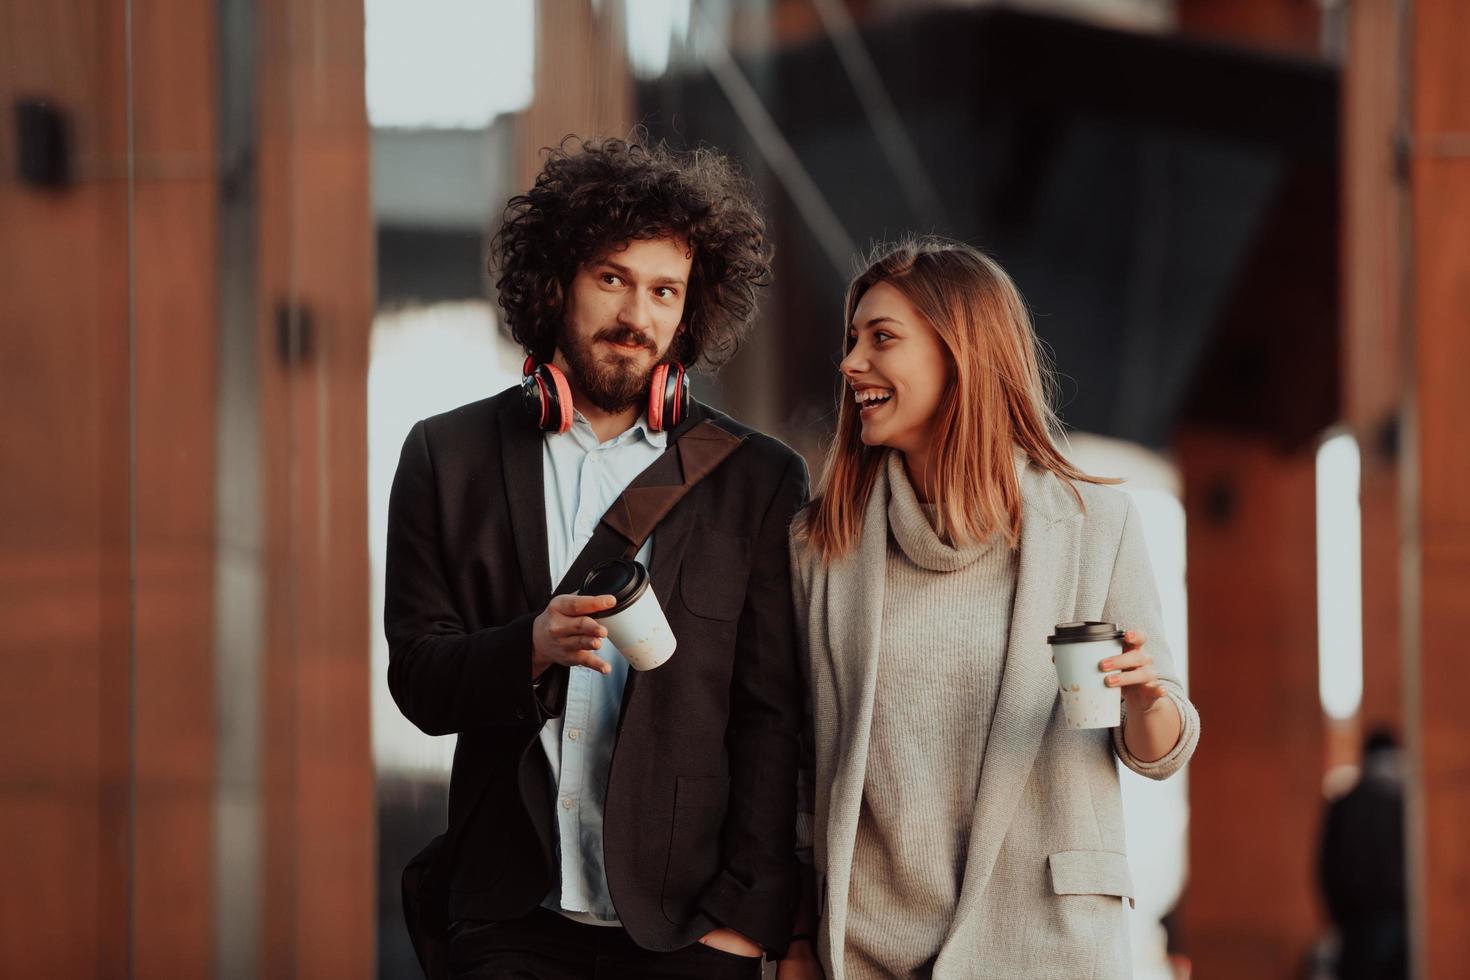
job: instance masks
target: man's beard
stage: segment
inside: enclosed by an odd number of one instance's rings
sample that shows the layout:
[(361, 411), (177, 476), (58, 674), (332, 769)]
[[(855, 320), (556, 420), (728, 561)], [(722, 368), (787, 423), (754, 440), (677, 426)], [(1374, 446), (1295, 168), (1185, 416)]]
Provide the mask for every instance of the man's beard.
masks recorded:
[[(659, 360), (659, 353), (652, 340), (631, 327), (617, 326), (605, 328), (584, 341), (573, 339), (565, 325), (559, 330), (558, 345), (571, 371), (575, 383), (595, 406), (607, 413), (619, 413), (645, 400), (652, 373)], [(609, 358), (599, 358), (595, 345), (604, 340), (616, 343), (643, 345), (655, 357), (646, 369), (638, 367), (632, 358), (615, 353)]]

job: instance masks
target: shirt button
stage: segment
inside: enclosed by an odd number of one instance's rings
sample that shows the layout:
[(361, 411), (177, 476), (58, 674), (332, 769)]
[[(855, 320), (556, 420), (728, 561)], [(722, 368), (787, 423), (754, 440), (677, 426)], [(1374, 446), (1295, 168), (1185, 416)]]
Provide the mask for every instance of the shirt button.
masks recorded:
[(572, 729), (568, 731), (568, 738), (572, 741), (577, 741), (579, 737), (580, 733), (578, 729)]
[(573, 800), (569, 797), (563, 798), (562, 803), (563, 808), (568, 810), (572, 809), (573, 805)]

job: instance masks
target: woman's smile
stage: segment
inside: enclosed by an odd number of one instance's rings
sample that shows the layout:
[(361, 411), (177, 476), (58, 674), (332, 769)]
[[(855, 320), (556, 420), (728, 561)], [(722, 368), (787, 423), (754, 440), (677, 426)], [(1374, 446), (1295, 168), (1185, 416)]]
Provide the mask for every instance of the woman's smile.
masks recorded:
[(892, 389), (876, 386), (859, 388), (854, 390), (854, 398), (859, 408), (860, 416), (866, 419), (872, 416), (893, 402), (896, 396)]

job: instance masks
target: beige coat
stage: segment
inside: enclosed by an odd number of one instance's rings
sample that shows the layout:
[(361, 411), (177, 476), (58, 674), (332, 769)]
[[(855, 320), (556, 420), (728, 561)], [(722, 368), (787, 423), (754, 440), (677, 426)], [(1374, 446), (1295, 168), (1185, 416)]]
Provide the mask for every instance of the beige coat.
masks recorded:
[[(1001, 690), (986, 745), (958, 908), (932, 973), (935, 978), (1098, 980), (1131, 977), (1124, 901), (1134, 897), (1126, 854), (1116, 758), (1140, 774), (1162, 780), (1186, 764), (1198, 741), (1199, 719), (1177, 679), (1162, 625), (1160, 607), (1138, 515), (1128, 496), (1111, 488), (1079, 483), (1085, 511), (1065, 484), (1049, 473), (1028, 465), (1022, 471), (1023, 520), (1017, 583)], [(828, 565), (820, 562), (796, 539), (792, 544), (799, 633), (807, 646), (812, 709), (800, 835), (811, 841), (818, 882), (818, 954), (830, 980), (843, 980), (843, 947), (853, 849), (859, 818), (874, 698), (888, 540), (886, 477), (881, 475), (865, 515), (864, 533), (854, 552)], [(1101, 619), (1147, 632), (1147, 648), (1184, 720), (1183, 736), (1167, 757), (1147, 764), (1130, 755), (1118, 729), (1073, 731), (1064, 728), (1047, 638), (1057, 623)]]

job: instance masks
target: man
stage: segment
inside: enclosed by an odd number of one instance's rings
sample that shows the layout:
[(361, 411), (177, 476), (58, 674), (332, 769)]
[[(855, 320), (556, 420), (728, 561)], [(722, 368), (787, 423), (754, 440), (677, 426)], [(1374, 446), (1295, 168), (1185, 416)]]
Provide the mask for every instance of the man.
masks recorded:
[[(807, 471), (798, 454), (692, 400), (676, 406), (682, 365), (716, 365), (732, 354), (754, 315), (756, 291), (770, 277), (763, 223), (729, 162), (706, 150), (685, 155), (615, 139), (555, 149), (530, 192), (512, 199), (493, 250), (506, 322), (530, 357), (528, 385), (420, 422), (405, 443), (390, 499), (385, 613), (391, 694), (405, 715), (426, 733), (459, 735), (450, 785), (449, 973), (477, 977), (756, 977), (763, 950), (778, 956), (786, 945), (797, 884), (793, 850), (799, 694), (786, 545), (788, 522), (807, 496)], [(611, 606), (610, 596), (550, 595), (621, 492), (692, 426), (709, 418), (744, 440), (661, 519), (638, 553), (679, 644), (670, 662), (648, 673), (632, 673), (593, 614)]]
[(1328, 804), (1323, 823), (1318, 866), (1320, 888), (1340, 943), (1335, 975), (1341, 980), (1401, 980), (1409, 975), (1404, 838), (1404, 765), (1396, 736), (1387, 728), (1376, 728), (1367, 735), (1363, 746), (1361, 779), (1350, 791)]

